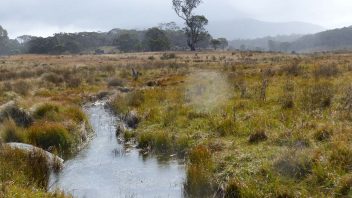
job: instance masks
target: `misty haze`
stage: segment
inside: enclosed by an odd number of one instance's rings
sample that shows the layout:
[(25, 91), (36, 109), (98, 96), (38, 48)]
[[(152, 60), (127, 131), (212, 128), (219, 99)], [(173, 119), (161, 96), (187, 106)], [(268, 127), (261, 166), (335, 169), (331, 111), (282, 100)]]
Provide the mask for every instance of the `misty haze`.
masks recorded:
[(318, 197), (352, 197), (352, 2), (348, 0), (156, 0), (49, 0), (0, 0), (0, 197), (54, 198), (234, 198), (275, 197), (279, 198)]

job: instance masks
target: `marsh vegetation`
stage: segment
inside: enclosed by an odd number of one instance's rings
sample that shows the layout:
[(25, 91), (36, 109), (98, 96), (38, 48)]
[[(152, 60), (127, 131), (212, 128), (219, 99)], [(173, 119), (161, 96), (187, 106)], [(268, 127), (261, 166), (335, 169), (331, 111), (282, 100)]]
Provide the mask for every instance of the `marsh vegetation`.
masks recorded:
[[(44, 56), (34, 55), (0, 57), (0, 102), (3, 106), (0, 112), (2, 148), (0, 162), (1, 195), (10, 197), (19, 193), (31, 197), (65, 196), (60, 193), (46, 193), (47, 169), (42, 158), (30, 157), (17, 150), (6, 148), (6, 142), (19, 142), (31, 144), (63, 157), (76, 153), (83, 144), (89, 140), (89, 122), (80, 107), (87, 102), (104, 98), (109, 100), (109, 107), (131, 127), (119, 129), (118, 137), (137, 146), (144, 155), (176, 156), (186, 161), (186, 177), (184, 187), (186, 197), (211, 197), (215, 195), (222, 197), (294, 197), (349, 196), (351, 185), (352, 149), (350, 145), (351, 133), (351, 102), (352, 56), (348, 53), (327, 53), (302, 55), (250, 52), (211, 52), (185, 53), (178, 52), (170, 54), (160, 53), (137, 53), (95, 56), (91, 55)], [(22, 119), (17, 119), (20, 114)]]

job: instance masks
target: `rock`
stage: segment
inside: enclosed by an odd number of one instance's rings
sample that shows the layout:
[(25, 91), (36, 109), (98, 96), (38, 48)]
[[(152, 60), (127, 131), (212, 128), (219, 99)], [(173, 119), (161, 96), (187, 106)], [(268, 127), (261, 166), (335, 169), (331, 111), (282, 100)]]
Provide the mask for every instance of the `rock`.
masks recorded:
[(9, 146), (11, 148), (15, 149), (19, 149), (26, 152), (30, 153), (31, 152), (39, 152), (44, 154), (47, 159), (50, 166), (55, 169), (59, 166), (62, 167), (63, 165), (64, 160), (61, 158), (55, 155), (40, 148), (36, 147), (32, 145), (20, 143), (6, 143), (5, 146)]
[(99, 92), (96, 97), (97, 97), (97, 99), (101, 100), (108, 97), (110, 93), (106, 91), (101, 91), (103, 92)]
[(126, 87), (120, 87), (116, 89), (119, 89), (117, 90), (123, 93), (126, 93), (131, 92), (131, 89)]
[(13, 119), (18, 126), (25, 127), (32, 125), (33, 121), (33, 119), (31, 115), (22, 109), (18, 107), (18, 105), (13, 101), (11, 101), (1, 106), (0, 107), (0, 123), (3, 122), (8, 119)]
[(121, 123), (117, 125), (116, 130), (116, 136), (118, 136), (126, 131), (126, 126), (125, 128), (124, 124)]
[(149, 81), (145, 84), (150, 87), (158, 86), (158, 82), (154, 81)]
[(136, 112), (134, 111), (132, 111), (130, 112), (125, 115), (123, 120), (124, 120), (128, 127), (135, 129), (137, 128), (139, 121), (140, 121)]

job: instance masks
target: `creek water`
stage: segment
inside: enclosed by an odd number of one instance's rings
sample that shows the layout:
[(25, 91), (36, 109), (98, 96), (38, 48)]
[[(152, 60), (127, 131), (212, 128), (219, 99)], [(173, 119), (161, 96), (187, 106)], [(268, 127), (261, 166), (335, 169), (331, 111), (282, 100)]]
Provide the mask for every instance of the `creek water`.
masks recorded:
[(132, 198), (147, 197), (145, 198), (163, 197), (183, 197), (183, 184), (185, 176), (184, 165), (176, 160), (161, 160), (154, 156), (146, 157), (140, 154), (139, 150), (135, 148), (126, 149), (117, 139), (115, 133), (117, 123), (121, 121), (108, 109), (104, 108), (104, 103), (95, 103), (84, 108), (88, 116), (93, 129), (96, 132), (94, 137), (87, 147), (80, 152), (73, 158), (65, 162), (63, 170), (56, 174), (52, 174), (49, 181), (50, 191), (58, 189), (79, 198)]

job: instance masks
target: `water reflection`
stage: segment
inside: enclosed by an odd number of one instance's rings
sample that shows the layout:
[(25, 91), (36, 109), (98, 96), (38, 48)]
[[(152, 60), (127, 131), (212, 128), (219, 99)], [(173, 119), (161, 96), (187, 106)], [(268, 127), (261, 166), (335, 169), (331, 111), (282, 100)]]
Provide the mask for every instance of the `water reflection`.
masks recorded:
[(93, 128), (97, 134), (88, 147), (82, 151), (74, 158), (66, 162), (63, 171), (57, 175), (53, 174), (50, 180), (50, 191), (58, 188), (70, 193), (76, 197), (94, 198), (101, 197), (107, 198), (114, 197), (182, 197), (183, 192), (182, 188), (185, 175), (184, 166), (182, 162), (168, 158), (143, 155), (135, 148), (131, 147), (126, 148), (118, 142), (115, 135), (117, 120), (109, 110), (105, 109), (103, 104), (96, 104), (98, 105), (89, 106), (86, 110)]

